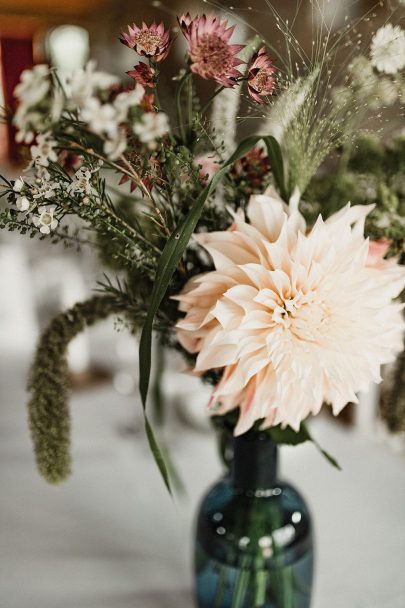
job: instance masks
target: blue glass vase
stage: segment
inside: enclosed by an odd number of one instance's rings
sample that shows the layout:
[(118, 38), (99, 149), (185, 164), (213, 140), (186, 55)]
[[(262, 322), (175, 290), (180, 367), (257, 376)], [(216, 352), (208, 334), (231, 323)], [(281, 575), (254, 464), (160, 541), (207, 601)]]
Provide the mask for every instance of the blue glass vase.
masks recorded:
[(277, 447), (268, 434), (252, 431), (234, 439), (234, 450), (231, 472), (212, 487), (204, 498), (198, 515), (195, 551), (195, 593), (198, 608), (310, 608), (313, 573), (313, 549), (311, 520), (307, 506), (300, 494), (289, 484), (279, 481), (277, 477)]

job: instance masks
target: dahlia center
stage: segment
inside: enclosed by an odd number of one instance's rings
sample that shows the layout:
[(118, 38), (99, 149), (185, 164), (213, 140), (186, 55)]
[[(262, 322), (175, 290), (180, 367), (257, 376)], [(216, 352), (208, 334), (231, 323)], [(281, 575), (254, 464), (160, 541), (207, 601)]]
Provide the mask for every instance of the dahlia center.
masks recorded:
[(273, 322), (293, 332), (299, 338), (306, 340), (314, 340), (323, 330), (325, 321), (329, 317), (330, 311), (329, 306), (322, 300), (318, 301), (313, 292), (303, 293), (299, 291), (294, 297), (281, 297), (277, 305), (273, 308), (272, 317)]
[(138, 49), (148, 55), (154, 55), (157, 51), (161, 42), (161, 38), (158, 34), (148, 31), (142, 31), (137, 34), (136, 41), (136, 45)]
[(199, 39), (197, 48), (195, 50), (194, 55), (194, 59), (207, 74), (222, 74), (227, 71), (230, 63), (231, 57), (228, 45), (223, 39), (216, 35), (204, 35)]

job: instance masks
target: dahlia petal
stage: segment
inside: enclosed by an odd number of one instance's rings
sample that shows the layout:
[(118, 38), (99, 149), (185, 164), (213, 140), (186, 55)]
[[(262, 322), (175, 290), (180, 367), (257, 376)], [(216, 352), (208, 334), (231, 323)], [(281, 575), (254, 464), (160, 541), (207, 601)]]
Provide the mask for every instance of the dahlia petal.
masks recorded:
[(195, 370), (198, 371), (202, 371), (219, 368), (233, 363), (235, 359), (235, 355), (237, 351), (237, 345), (230, 345), (216, 346), (214, 348), (207, 347), (204, 351), (200, 351), (196, 361)]

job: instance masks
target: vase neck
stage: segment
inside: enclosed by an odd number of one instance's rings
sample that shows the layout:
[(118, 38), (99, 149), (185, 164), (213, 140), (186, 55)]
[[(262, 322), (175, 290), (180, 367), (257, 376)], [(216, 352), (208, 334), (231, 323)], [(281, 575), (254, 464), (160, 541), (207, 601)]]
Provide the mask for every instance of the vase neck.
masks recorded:
[(249, 491), (266, 490), (270, 489), (276, 485), (277, 473), (277, 446), (266, 433), (249, 431), (248, 433), (234, 438), (234, 454), (232, 472), (232, 480), (235, 488), (242, 491)]

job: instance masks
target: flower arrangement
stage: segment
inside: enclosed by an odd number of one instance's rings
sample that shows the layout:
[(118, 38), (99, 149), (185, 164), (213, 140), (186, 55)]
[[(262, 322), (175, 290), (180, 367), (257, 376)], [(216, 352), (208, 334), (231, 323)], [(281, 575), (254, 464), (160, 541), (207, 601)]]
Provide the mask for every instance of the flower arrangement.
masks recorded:
[[(140, 331), (140, 387), (148, 439), (168, 488), (170, 475), (149, 420), (147, 402), (151, 363), (152, 329), (164, 345), (182, 352), (189, 369), (214, 386), (209, 408), (219, 426), (230, 423), (236, 435), (257, 426), (268, 431), (276, 442), (298, 443), (312, 438), (303, 421), (329, 403), (335, 415), (371, 382), (380, 382), (380, 369), (401, 351), (404, 326), (401, 304), (394, 301), (405, 286), (404, 253), (404, 134), (399, 133), (388, 142), (363, 134), (368, 115), (401, 105), (404, 95), (405, 31), (391, 22), (375, 32), (364, 54), (356, 41), (346, 67), (331, 77), (338, 52), (349, 45), (355, 24), (349, 23), (335, 35), (322, 29), (310, 60), (304, 53), (288, 24), (276, 19), (287, 45), (287, 57), (256, 35), (244, 44), (232, 43), (234, 28), (220, 15), (187, 15), (178, 17), (178, 35), (186, 44), (186, 64), (174, 79), (175, 109), (165, 105), (159, 78), (174, 44), (181, 43), (163, 23), (131, 25), (119, 38), (140, 60), (127, 74), (133, 83), (125, 85), (115, 76), (98, 71), (93, 61), (61, 83), (55, 70), (43, 64), (24, 71), (15, 92), (18, 107), (12, 118), (18, 141), (30, 146), (31, 160), (25, 174), (13, 182), (3, 178), (0, 227), (68, 245), (93, 246), (112, 275), (97, 287), (100, 294), (56, 318), (42, 336), (30, 376), (30, 424), (40, 471), (51, 483), (63, 480), (70, 472), (68, 409), (65, 378), (67, 342), (84, 327), (113, 313), (122, 317), (131, 331)], [(245, 102), (257, 117), (257, 128), (235, 145), (238, 108)], [(211, 97), (203, 104), (197, 94), (201, 78), (212, 83)]]

